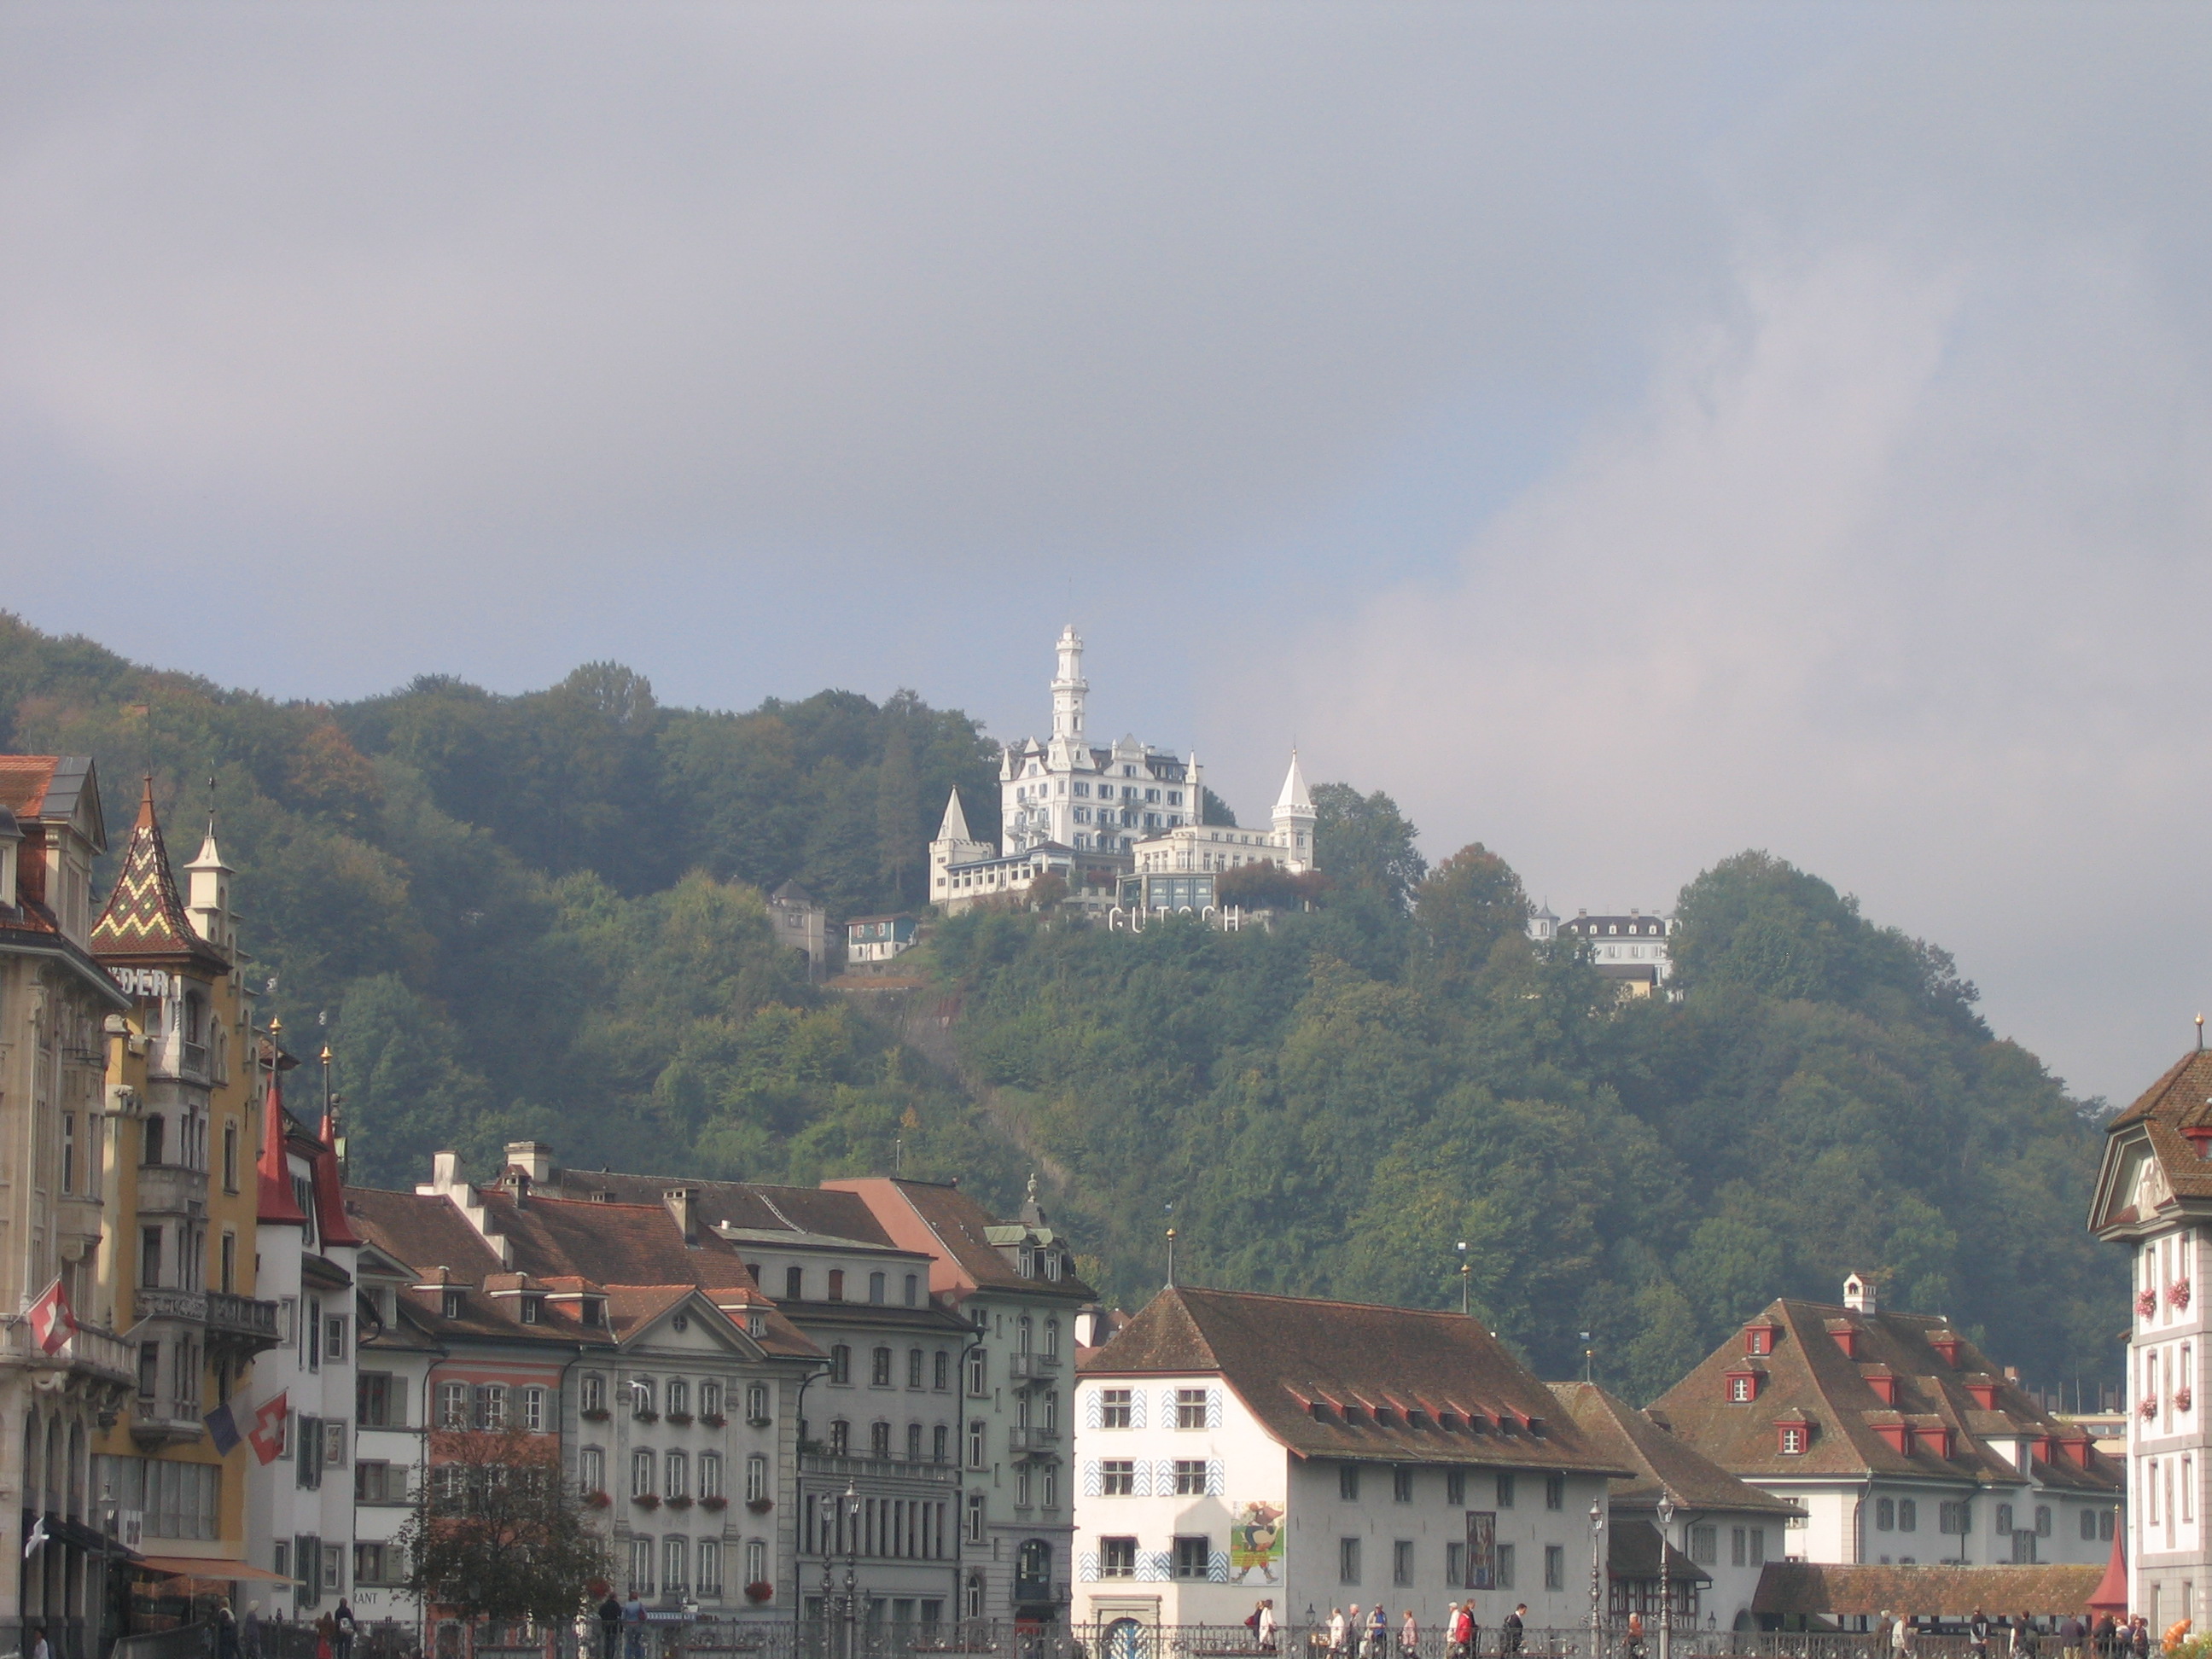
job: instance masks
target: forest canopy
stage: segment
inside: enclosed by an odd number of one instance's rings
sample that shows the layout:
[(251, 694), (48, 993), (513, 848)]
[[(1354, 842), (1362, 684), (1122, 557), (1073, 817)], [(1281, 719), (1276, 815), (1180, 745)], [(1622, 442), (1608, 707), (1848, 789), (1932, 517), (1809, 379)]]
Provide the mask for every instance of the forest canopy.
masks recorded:
[(1249, 883), (1275, 921), (1230, 935), (1180, 921), (1109, 935), (1039, 912), (977, 911), (937, 924), (907, 967), (951, 1026), (917, 1048), (866, 999), (818, 988), (769, 933), (763, 893), (794, 879), (842, 916), (920, 905), (926, 840), (953, 788), (977, 828), (996, 822), (996, 745), (973, 719), (903, 691), (882, 702), (834, 690), (737, 714), (665, 707), (631, 669), (589, 664), (547, 690), (507, 697), (441, 676), (353, 704), (285, 703), (150, 668), (0, 615), (0, 749), (94, 755), (114, 813), (142, 771), (187, 854), (211, 800), (235, 878), (263, 1012), (329, 1033), (359, 1181), (410, 1185), (436, 1148), (456, 1146), (482, 1167), (509, 1138), (544, 1138), (567, 1163), (783, 1181), (889, 1170), (950, 1178), (1008, 1206), (1033, 1167), (1097, 1283), (1132, 1305), (1159, 1284), (1166, 1226), (1177, 1228), (1179, 1275), (1226, 1285), (1456, 1307), (1463, 1240), (1471, 1303), (1550, 1375), (1574, 1372), (1589, 1346), (1600, 1377), (1646, 1398), (1776, 1294), (1834, 1299), (1846, 1271), (1878, 1268), (1893, 1305), (1951, 1315), (1995, 1354), (2046, 1385), (2110, 1376), (2125, 1273), (2081, 1228), (2098, 1139), (2082, 1109), (2027, 1050), (1990, 1032), (1952, 959), (1769, 853), (1739, 853), (1692, 878), (1676, 902), (1676, 996), (1623, 1000), (1576, 942), (1531, 943), (1526, 894), (1505, 855), (1478, 843), (1430, 862), (1389, 795), (1341, 781), (1316, 786), (1319, 876)]

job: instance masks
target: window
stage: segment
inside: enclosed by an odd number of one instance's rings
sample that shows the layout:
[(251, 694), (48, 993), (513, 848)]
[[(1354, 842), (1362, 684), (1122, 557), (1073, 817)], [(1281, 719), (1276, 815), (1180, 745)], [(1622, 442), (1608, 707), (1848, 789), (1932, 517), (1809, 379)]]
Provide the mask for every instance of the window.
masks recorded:
[(919, 1279), (915, 1273), (904, 1274), (902, 1289), (904, 1306), (913, 1307), (919, 1305)]
[(756, 1454), (748, 1457), (746, 1466), (746, 1498), (748, 1502), (763, 1501), (769, 1498), (769, 1466), (766, 1455)]
[(787, 1299), (794, 1300), (803, 1299), (803, 1270), (800, 1267), (792, 1266), (786, 1268), (785, 1296)]
[(836, 1343), (830, 1350), (830, 1380), (833, 1384), (845, 1384), (850, 1382), (851, 1349), (848, 1345)]
[(1030, 1465), (1025, 1462), (1017, 1466), (1015, 1471), (1016, 1479), (1014, 1504), (1018, 1510), (1030, 1508), (1031, 1498), (1032, 1470)]
[(1131, 1496), (1134, 1494), (1134, 1460), (1103, 1460), (1100, 1465), (1101, 1493), (1104, 1496)]
[(1124, 1388), (1103, 1389), (1100, 1394), (1102, 1426), (1109, 1429), (1126, 1429), (1132, 1426), (1132, 1389)]
[(748, 1387), (746, 1395), (746, 1414), (748, 1420), (757, 1426), (764, 1426), (770, 1421), (769, 1389), (765, 1385), (755, 1384)]
[(532, 1432), (544, 1432), (547, 1426), (547, 1392), (543, 1387), (529, 1387), (522, 1389), (522, 1427)]
[(828, 1286), (827, 1299), (833, 1301), (843, 1301), (845, 1273), (841, 1269), (830, 1269), (828, 1273)]
[(932, 1387), (936, 1390), (944, 1391), (949, 1388), (950, 1355), (940, 1349), (933, 1357)]
[(1782, 1427), (1779, 1436), (1779, 1449), (1782, 1454), (1787, 1455), (1801, 1455), (1805, 1449), (1806, 1431), (1803, 1427), (1793, 1425)]
[(474, 1426), (479, 1430), (495, 1431), (504, 1431), (507, 1423), (507, 1389), (503, 1384), (478, 1384), (473, 1389), (473, 1409)]
[(1207, 1425), (1208, 1405), (1206, 1390), (1202, 1389), (1178, 1389), (1176, 1392), (1176, 1429), (1181, 1430), (1205, 1429)]
[(1742, 1566), (1747, 1565), (1748, 1558), (1747, 1529), (1740, 1527), (1731, 1528), (1731, 1549), (1730, 1562), (1733, 1566)]
[(1042, 1467), (1042, 1503), (1045, 1509), (1051, 1510), (1058, 1508), (1058, 1466), (1054, 1464), (1047, 1464)]
[(907, 1461), (911, 1463), (919, 1463), (923, 1461), (923, 1426), (918, 1423), (910, 1423), (908, 1426), (906, 1438), (906, 1452)]
[[(969, 1495), (967, 1504), (967, 1542), (980, 1545), (985, 1540), (985, 1496), (980, 1492)], [(1129, 1571), (1121, 1576), (1133, 1576), (1133, 1540), (1132, 1540)]]
[(1754, 1386), (1753, 1378), (1747, 1375), (1735, 1375), (1728, 1379), (1729, 1392), (1728, 1398), (1732, 1402), (1741, 1403), (1751, 1401), (1754, 1396)]
[(1754, 1527), (1748, 1529), (1748, 1566), (1762, 1566), (1765, 1561), (1765, 1528)]
[(1360, 1489), (1360, 1466), (1352, 1463), (1340, 1464), (1340, 1498), (1342, 1502), (1355, 1502), (1358, 1500)]
[(1044, 1325), (1044, 1353), (1048, 1358), (1056, 1360), (1060, 1354), (1060, 1323), (1056, 1318), (1048, 1318)]
[(697, 1457), (697, 1493), (702, 1499), (722, 1496), (721, 1457), (718, 1453), (702, 1452)]
[(348, 1443), (348, 1425), (342, 1422), (325, 1422), (323, 1425), (323, 1461), (325, 1468), (343, 1468), (349, 1463)]
[(878, 1459), (888, 1459), (891, 1454), (891, 1437), (890, 1425), (886, 1421), (878, 1420), (870, 1425), (870, 1455)]
[(1565, 1479), (1564, 1473), (1553, 1473), (1547, 1476), (1545, 1504), (1547, 1510), (1555, 1511), (1564, 1510)]
[(631, 1454), (630, 1495), (634, 1498), (653, 1495), (656, 1473), (656, 1458), (650, 1449), (640, 1449)]
[(967, 1358), (967, 1392), (970, 1396), (980, 1397), (987, 1393), (986, 1354), (983, 1349), (978, 1347), (969, 1351)]
[(1516, 1547), (1512, 1544), (1504, 1543), (1497, 1545), (1495, 1553), (1497, 1588), (1508, 1590), (1515, 1586)]
[(981, 1420), (971, 1420), (968, 1427), (967, 1462), (969, 1468), (981, 1470), (985, 1465), (985, 1424)]
[(389, 1462), (374, 1460), (362, 1460), (355, 1465), (356, 1502), (361, 1504), (380, 1504), (400, 1500), (404, 1496), (404, 1481), (396, 1479)]
[(437, 1424), (442, 1429), (464, 1429), (468, 1426), (470, 1395), (467, 1384), (455, 1381), (439, 1383)]
[(1393, 1541), (1393, 1582), (1395, 1585), (1409, 1586), (1414, 1582), (1414, 1563), (1415, 1546), (1412, 1540), (1401, 1540)]
[(834, 1420), (830, 1425), (830, 1448), (831, 1455), (839, 1456), (848, 1455), (850, 1446), (850, 1426), (848, 1421), (841, 1419)]
[(747, 1583), (765, 1583), (768, 1579), (768, 1545), (764, 1540), (748, 1540), (745, 1555), (746, 1579)]
[[(1106, 1537), (1100, 1540), (1099, 1572), (1101, 1578), (1114, 1579), (1133, 1578), (1135, 1575), (1136, 1540), (1133, 1537)], [(981, 1507), (978, 1504), (971, 1511), (971, 1515), (980, 1519)], [(978, 1534), (975, 1541), (981, 1541)]]
[(1895, 1505), (1893, 1499), (1885, 1497), (1878, 1498), (1875, 1506), (1875, 1524), (1877, 1530), (1886, 1532), (1893, 1530), (1895, 1527)]
[(605, 1376), (597, 1373), (586, 1373), (581, 1379), (580, 1395), (580, 1407), (584, 1413), (604, 1413), (605, 1408)]
[(665, 1391), (666, 1409), (672, 1419), (688, 1414), (690, 1396), (688, 1383), (684, 1379), (672, 1378), (667, 1382)]
[(1911, 1498), (1899, 1498), (1897, 1507), (1897, 1528), (1900, 1532), (1917, 1532), (1917, 1500)]
[(441, 1308), (443, 1317), (451, 1320), (461, 1318), (465, 1310), (465, 1297), (462, 1291), (449, 1289), (442, 1291)]
[(1411, 1503), (1413, 1496), (1413, 1472), (1409, 1467), (1397, 1466), (1392, 1469), (1393, 1500), (1399, 1503)]
[[(2053, 1513), (2051, 1506), (2040, 1504), (2035, 1508), (2035, 1530), (2038, 1536), (2046, 1538), (2053, 1536)], [(2188, 1487), (2185, 1482), (2185, 1492)], [(2185, 1514), (2184, 1519), (2191, 1518)]]
[(356, 1543), (354, 1581), (361, 1585), (380, 1585), (386, 1582), (386, 1546), (380, 1543)]
[(1339, 1557), (1340, 1583), (1348, 1585), (1357, 1585), (1360, 1581), (1360, 1550), (1361, 1540), (1356, 1537), (1340, 1538)]
[(1695, 1524), (1689, 1528), (1689, 1553), (1692, 1562), (1701, 1565), (1717, 1565), (1717, 1528), (1710, 1524)]
[(2096, 1516), (2094, 1511), (2084, 1509), (2081, 1513), (2079, 1531), (2081, 1538), (2086, 1541), (2094, 1541), (2097, 1534)]
[(1466, 1501), (1465, 1486), (1466, 1482), (1465, 1472), (1459, 1470), (1450, 1470), (1446, 1474), (1446, 1500), (1448, 1507), (1464, 1507)]
[(1207, 1537), (1176, 1535), (1173, 1540), (1172, 1565), (1173, 1576), (1179, 1580), (1206, 1580), (1210, 1575), (1210, 1540)]
[(325, 1353), (326, 1358), (334, 1362), (343, 1360), (346, 1353), (348, 1321), (345, 1316), (330, 1316), (325, 1322)]
[(298, 1417), (297, 1437), (295, 1444), (295, 1484), (300, 1488), (311, 1490), (319, 1488), (324, 1455), (321, 1419), (303, 1414)]
[(157, 1225), (142, 1229), (142, 1244), (139, 1279), (141, 1287), (155, 1288), (160, 1286), (162, 1249), (162, 1229)]
[(235, 1287), (237, 1252), (237, 1240), (235, 1233), (227, 1229), (221, 1236), (218, 1277), (218, 1287), (223, 1294), (234, 1294)]
[(1972, 1531), (1971, 1502), (1950, 1501), (1939, 1504), (1939, 1531), (1948, 1534), (1965, 1534)]
[(1545, 1588), (1548, 1590), (1559, 1590), (1565, 1588), (1565, 1547), (1547, 1544), (1544, 1547), (1544, 1576)]
[(915, 1348), (909, 1350), (908, 1357), (906, 1386), (910, 1389), (919, 1389), (923, 1387), (924, 1364), (925, 1357), (922, 1350)]
[(663, 1540), (663, 1593), (672, 1595), (681, 1594), (689, 1588), (689, 1540), (682, 1536), (669, 1536)]
[(1515, 1506), (1516, 1486), (1516, 1474), (1510, 1471), (1500, 1471), (1495, 1474), (1495, 1500), (1498, 1509), (1510, 1509)]
[(950, 1454), (949, 1443), (949, 1430), (946, 1425), (938, 1424), (932, 1430), (932, 1462), (940, 1465), (948, 1462)]
[(578, 1455), (579, 1488), (585, 1492), (604, 1492), (605, 1489), (605, 1450), (595, 1446), (581, 1448)]
[(631, 1539), (629, 1585), (633, 1593), (640, 1596), (649, 1596), (654, 1593), (653, 1583), (654, 1547), (651, 1538)]
[(222, 1146), (222, 1175), (225, 1191), (230, 1194), (238, 1193), (239, 1145), (239, 1129), (235, 1121), (227, 1121), (224, 1127)]
[(873, 1349), (872, 1358), (872, 1385), (878, 1387), (888, 1387), (891, 1385), (893, 1360), (892, 1351), (889, 1346), (878, 1346)]
[(2013, 1505), (2007, 1503), (2000, 1503), (1996, 1505), (1995, 1515), (1995, 1530), (1998, 1535), (2008, 1535), (2014, 1530)]
[(1205, 1460), (1175, 1460), (1174, 1468), (1175, 1496), (1206, 1496), (1207, 1465)]
[(62, 1152), (61, 1186), (64, 1193), (75, 1193), (76, 1182), (76, 1115), (72, 1110), (62, 1113)]
[(1455, 1589), (1466, 1587), (1466, 1547), (1462, 1542), (1455, 1541), (1447, 1543), (1445, 1549), (1445, 1580), (1448, 1586)]
[(695, 1554), (696, 1566), (695, 1595), (703, 1598), (719, 1597), (722, 1590), (720, 1543), (713, 1539), (702, 1539), (696, 1544)]

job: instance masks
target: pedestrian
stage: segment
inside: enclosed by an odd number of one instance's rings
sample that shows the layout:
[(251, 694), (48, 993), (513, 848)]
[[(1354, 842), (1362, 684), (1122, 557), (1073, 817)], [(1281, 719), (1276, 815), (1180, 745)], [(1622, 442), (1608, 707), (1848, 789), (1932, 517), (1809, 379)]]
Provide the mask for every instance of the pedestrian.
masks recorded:
[(1364, 1634), (1363, 1647), (1363, 1659), (1387, 1659), (1389, 1632), (1387, 1613), (1379, 1601), (1373, 1605)]
[(1972, 1659), (1989, 1659), (1989, 1649), (1990, 1621), (1984, 1611), (1978, 1606), (1972, 1613), (1968, 1624), (1969, 1653)]
[(325, 1613), (318, 1617), (313, 1626), (315, 1639), (315, 1659), (334, 1659), (334, 1621), (331, 1613)]
[[(1345, 1646), (1346, 1625), (1344, 1613), (1340, 1607), (1333, 1607), (1326, 1629), (1328, 1651), (1334, 1659), (1345, 1659)], [(1357, 1609), (1356, 1603), (1353, 1610), (1356, 1616)]]
[(1890, 1639), (1892, 1654), (1902, 1659), (1911, 1652), (1911, 1629), (1908, 1617), (1900, 1614), (1894, 1617), (1890, 1626)]
[(2012, 1624), (2010, 1655), (2012, 1659), (2034, 1659), (2036, 1647), (2031, 1614), (2022, 1612)]
[(259, 1602), (249, 1602), (240, 1632), (240, 1643), (242, 1659), (260, 1659), (260, 1634)]
[(30, 1659), (52, 1659), (52, 1652), (48, 1644), (43, 1626), (34, 1626), (32, 1630), (33, 1640), (30, 1653)]
[(644, 1659), (645, 1647), (645, 1611), (641, 1595), (634, 1589), (632, 1596), (624, 1605), (624, 1620), (627, 1626), (626, 1646), (628, 1659)]
[(2083, 1650), (2087, 1635), (2087, 1626), (2079, 1613), (2071, 1613), (2060, 1626), (2059, 1638), (2064, 1659), (2084, 1659)]
[(1255, 1627), (1257, 1645), (1261, 1652), (1273, 1654), (1277, 1649), (1277, 1622), (1273, 1601), (1271, 1598), (1262, 1600), (1257, 1611), (1257, 1620)]
[(219, 1598), (215, 1621), (217, 1659), (238, 1659), (238, 1624), (228, 1598)]
[(1456, 1601), (1448, 1605), (1443, 1627), (1447, 1647), (1446, 1659), (1467, 1659), (1466, 1632), (1468, 1619), (1465, 1605)]
[(1629, 1617), (1626, 1632), (1625, 1650), (1630, 1659), (1644, 1659), (1646, 1652), (1644, 1627), (1639, 1613), (1632, 1611)]
[(1502, 1623), (1500, 1652), (1501, 1659), (1508, 1659), (1521, 1653), (1525, 1628), (1526, 1604), (1516, 1604), (1514, 1609)]
[(610, 1586), (606, 1595), (597, 1609), (603, 1640), (603, 1659), (618, 1659), (617, 1650), (624, 1609)]
[(349, 1659), (357, 1630), (357, 1621), (348, 1601), (342, 1596), (333, 1613), (333, 1642), (334, 1659)]
[(2115, 1643), (2116, 1625), (2112, 1614), (2108, 1612), (2100, 1614), (2096, 1621), (2090, 1638), (2098, 1659), (2112, 1659)]
[(1399, 1644), (1401, 1659), (1417, 1659), (1419, 1652), (1419, 1628), (1413, 1611), (1409, 1608), (1405, 1611), (1399, 1634)]

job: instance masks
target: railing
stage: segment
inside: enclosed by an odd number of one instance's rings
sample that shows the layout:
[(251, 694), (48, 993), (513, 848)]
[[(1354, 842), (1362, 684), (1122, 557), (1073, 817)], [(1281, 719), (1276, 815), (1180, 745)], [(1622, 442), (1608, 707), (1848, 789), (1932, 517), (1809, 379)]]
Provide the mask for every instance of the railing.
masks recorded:
[(208, 1300), (206, 1293), (173, 1289), (140, 1288), (134, 1293), (136, 1316), (141, 1319), (163, 1317), (204, 1324), (208, 1317)]
[(1059, 1369), (1061, 1363), (1059, 1355), (1036, 1352), (1015, 1353), (1009, 1357), (1009, 1376), (1014, 1380), (1036, 1380), (1048, 1376)]
[(273, 1342), (278, 1340), (278, 1304), (273, 1302), (222, 1292), (207, 1292), (206, 1297), (206, 1319), (210, 1329), (264, 1339)]
[(1032, 1453), (1050, 1449), (1057, 1445), (1060, 1437), (1060, 1431), (1054, 1428), (1016, 1426), (1009, 1430), (1011, 1450), (1016, 1454)]
[(957, 1486), (961, 1477), (957, 1468), (949, 1463), (915, 1462), (899, 1459), (846, 1455), (819, 1452), (802, 1452), (799, 1458), (800, 1473), (850, 1479), (872, 1479), (908, 1482), (918, 1480)]
[(1018, 1576), (1013, 1582), (1013, 1601), (1018, 1604), (1057, 1603), (1065, 1605), (1070, 1599), (1070, 1586), (1066, 1582), (1026, 1578)]
[(124, 1637), (116, 1641), (111, 1651), (110, 1659), (209, 1659), (216, 1651), (216, 1630), (211, 1624), (199, 1623), (179, 1626), (165, 1631)]
[(134, 1346), (111, 1333), (82, 1325), (70, 1335), (56, 1355), (46, 1355), (33, 1339), (28, 1320), (18, 1317), (14, 1323), (4, 1327), (4, 1340), (0, 1340), (0, 1353), (35, 1368), (71, 1366), (90, 1370), (106, 1381), (126, 1383), (136, 1388), (136, 1351)]
[[(1156, 1626), (1125, 1619), (1076, 1626), (1072, 1635), (1084, 1659), (1589, 1659), (1593, 1646), (1589, 1626), (1526, 1629), (1516, 1647), (1506, 1647), (1501, 1628), (1479, 1626), (1470, 1648), (1459, 1650), (1435, 1627), (1420, 1627), (1409, 1645), (1395, 1620), (1378, 1641), (1351, 1630), (1334, 1644), (1326, 1626), (1303, 1624), (1279, 1627), (1266, 1647), (1247, 1626)], [(1891, 1650), (1878, 1632), (1721, 1631), (1679, 1626), (1669, 1634), (1672, 1659), (1889, 1659)], [(1656, 1622), (1632, 1644), (1622, 1623), (1608, 1620), (1600, 1633), (1596, 1659), (1658, 1659), (1659, 1636)], [(1968, 1638), (1917, 1632), (1912, 1647), (1917, 1659), (1968, 1659)]]
[(208, 1070), (206, 1045), (185, 1040), (180, 1042), (183, 1070), (205, 1077)]

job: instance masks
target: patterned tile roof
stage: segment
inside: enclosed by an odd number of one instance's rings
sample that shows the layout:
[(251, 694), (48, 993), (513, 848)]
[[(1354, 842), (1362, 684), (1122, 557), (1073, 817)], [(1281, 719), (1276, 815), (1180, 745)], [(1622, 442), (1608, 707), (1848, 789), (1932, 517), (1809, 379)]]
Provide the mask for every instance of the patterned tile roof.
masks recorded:
[(138, 812), (114, 887), (91, 933), (93, 947), (99, 957), (184, 958), (219, 969), (228, 969), (229, 962), (192, 928), (171, 866), (154, 803), (151, 776), (145, 779)]

